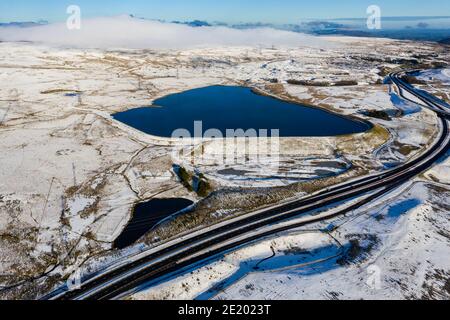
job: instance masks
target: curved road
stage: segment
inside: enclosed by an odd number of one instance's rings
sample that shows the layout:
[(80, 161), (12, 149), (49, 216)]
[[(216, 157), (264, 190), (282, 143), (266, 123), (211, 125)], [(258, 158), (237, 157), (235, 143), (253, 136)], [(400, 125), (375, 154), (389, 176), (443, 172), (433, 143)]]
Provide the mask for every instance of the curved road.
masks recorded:
[[(440, 104), (439, 100), (416, 89), (402, 80), (399, 73), (389, 75), (392, 82), (401, 90), (405, 90), (420, 100), (431, 110), (438, 114), (440, 129), (440, 135), (429, 149), (418, 157), (399, 167), (382, 173), (361, 178), (332, 187), (326, 189), (308, 197), (260, 210), (219, 224), (173, 241), (167, 244), (140, 254), (127, 263), (108, 270), (84, 281), (78, 289), (70, 291), (65, 287), (59, 289), (42, 299), (114, 299), (145, 283), (158, 279), (166, 275), (203, 260), (237, 247), (276, 233), (308, 224), (333, 218), (346, 213), (372, 201), (396, 188), (429, 168), (446, 153), (450, 145), (449, 125), (447, 120), (448, 114), (444, 104)], [(366, 195), (365, 199), (343, 210), (325, 217), (312, 218), (306, 214), (311, 211)], [(308, 217), (306, 221), (289, 224), (289, 219), (303, 216)], [(271, 225), (270, 230), (262, 229)]]

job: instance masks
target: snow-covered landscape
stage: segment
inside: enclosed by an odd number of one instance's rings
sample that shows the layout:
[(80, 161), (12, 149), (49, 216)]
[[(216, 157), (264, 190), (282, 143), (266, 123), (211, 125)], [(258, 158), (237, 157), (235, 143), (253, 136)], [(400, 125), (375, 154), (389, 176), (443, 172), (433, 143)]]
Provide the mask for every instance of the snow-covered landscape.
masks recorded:
[[(306, 35), (285, 31), (266, 29), (240, 31), (221, 27), (195, 29), (190, 27), (123, 17), (88, 20), (82, 34), (71, 36), (58, 24), (39, 27), (33, 32), (23, 29), (0, 28), (0, 284), (0, 299), (37, 299), (62, 286), (76, 273), (88, 277), (189, 234), (250, 213), (262, 208), (305, 196), (341, 183), (397, 167), (421, 155), (436, 141), (441, 129), (436, 113), (386, 79), (391, 72), (415, 69), (423, 70), (414, 75), (415, 86), (449, 103), (450, 53), (447, 46), (435, 43), (374, 38)], [(170, 275), (158, 282), (141, 285), (124, 299), (288, 299), (450, 299), (450, 160), (445, 156), (435, 166), (373, 202), (341, 216), (260, 239)], [(230, 165), (212, 159), (223, 151), (221, 140), (199, 140), (187, 145), (178, 139), (148, 135), (114, 119), (113, 114), (142, 107), (154, 108), (153, 101), (169, 95), (214, 85), (250, 87), (258, 94), (320, 109), (371, 124), (371, 128), (362, 133), (329, 137), (281, 137), (277, 165), (272, 167), (270, 158)], [(195, 204), (190, 210), (172, 215), (155, 225), (130, 247), (118, 251), (113, 244), (131, 221), (136, 204), (156, 199), (181, 198), (192, 200)], [(114, 33), (127, 27), (134, 33), (152, 26), (134, 37)], [(180, 36), (185, 40), (173, 45)]]

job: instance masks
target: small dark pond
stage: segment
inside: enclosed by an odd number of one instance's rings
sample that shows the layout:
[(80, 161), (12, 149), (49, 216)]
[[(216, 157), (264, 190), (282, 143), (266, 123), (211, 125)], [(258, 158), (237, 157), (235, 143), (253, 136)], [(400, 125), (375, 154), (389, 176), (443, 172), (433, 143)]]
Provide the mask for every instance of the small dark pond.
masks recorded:
[(160, 222), (166, 218), (187, 208), (193, 204), (193, 202), (189, 200), (181, 198), (173, 198), (169, 199), (154, 199), (150, 201), (136, 205), (134, 209), (134, 214), (127, 226), (118, 238), (114, 241), (114, 247), (118, 249), (123, 249), (133, 244)]
[(171, 137), (173, 132), (177, 129), (187, 129), (194, 137), (194, 121), (202, 121), (202, 133), (209, 129), (218, 129), (225, 135), (226, 129), (256, 129), (279, 129), (281, 137), (302, 137), (309, 136), (318, 137), (351, 134), (364, 132), (371, 128), (371, 124), (335, 114), (316, 108), (301, 105), (254, 93), (250, 88), (233, 86), (211, 86), (166, 96), (155, 101), (152, 107), (141, 107), (112, 115), (117, 120), (148, 134), (163, 137)]

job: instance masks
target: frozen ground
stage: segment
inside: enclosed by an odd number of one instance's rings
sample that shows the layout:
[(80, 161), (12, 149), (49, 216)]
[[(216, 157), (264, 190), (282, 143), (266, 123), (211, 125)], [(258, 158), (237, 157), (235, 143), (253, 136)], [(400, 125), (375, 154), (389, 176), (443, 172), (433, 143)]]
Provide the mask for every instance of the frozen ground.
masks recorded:
[[(450, 296), (450, 258), (448, 254), (450, 246), (449, 224), (450, 202), (450, 185), (418, 178), (403, 188), (364, 209), (353, 212), (347, 216), (328, 222), (333, 227), (331, 232), (322, 231), (331, 229), (322, 223), (265, 240), (227, 254), (214, 262), (210, 262), (162, 283), (132, 295), (130, 299), (233, 299), (237, 300), (280, 299), (356, 299), (431, 299), (448, 300)], [(448, 159), (431, 171), (443, 173), (450, 163)], [(441, 179), (449, 179), (448, 172)]]
[(446, 68), (444, 69), (432, 70), (428, 70), (420, 73), (420, 77), (419, 75), (418, 78), (427, 82), (438, 82), (445, 85), (450, 85), (450, 69)]
[[(0, 294), (2, 298), (35, 298), (63, 281), (80, 266), (86, 272), (100, 268), (118, 256), (125, 256), (129, 251), (119, 252), (111, 251), (111, 244), (127, 224), (134, 204), (155, 197), (186, 197), (199, 202), (199, 208), (182, 227), (201, 227), (203, 222), (211, 223), (235, 213), (241, 213), (265, 204), (306, 193), (316, 186), (311, 181), (321, 177), (319, 185), (324, 185), (400, 163), (420, 152), (436, 134), (435, 116), (427, 111), (400, 116), (391, 110), (398, 110), (390, 98), (388, 86), (382, 84), (386, 70), (404, 67), (416, 54), (424, 57), (420, 62), (431, 67), (435, 61), (448, 60), (447, 54), (438, 45), (360, 38), (321, 38), (337, 45), (318, 47), (285, 48), (281, 47), (222, 47), (179, 50), (121, 50), (67, 49), (23, 43), (0, 43), (0, 213)], [(112, 113), (151, 104), (157, 98), (184, 90), (217, 84), (250, 86), (263, 93), (302, 103), (311, 104), (336, 112), (372, 121), (377, 126), (365, 134), (328, 138), (284, 139), (281, 145), (281, 159), (283, 175), (276, 175), (251, 165), (224, 166), (190, 162), (173, 156), (180, 142), (145, 135), (113, 120)], [(202, 174), (216, 193), (207, 199), (185, 188), (173, 170), (173, 164), (184, 165), (190, 174)], [(446, 184), (448, 169), (431, 170), (430, 175)], [(393, 117), (382, 119), (365, 115), (367, 110), (381, 111)], [(328, 81), (330, 86), (298, 85), (298, 81)], [(212, 142), (202, 146), (206, 153), (218, 151)], [(172, 237), (184, 230), (167, 228), (172, 232), (163, 236)]]

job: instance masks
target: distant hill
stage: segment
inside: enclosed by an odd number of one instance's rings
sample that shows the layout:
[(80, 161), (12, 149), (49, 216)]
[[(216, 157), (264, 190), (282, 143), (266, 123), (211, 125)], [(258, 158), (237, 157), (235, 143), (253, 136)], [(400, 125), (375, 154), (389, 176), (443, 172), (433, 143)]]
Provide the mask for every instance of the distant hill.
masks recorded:
[(205, 21), (195, 20), (193, 21), (188, 21), (184, 22), (178, 21), (174, 21), (171, 23), (182, 24), (187, 25), (193, 27), (201, 27), (210, 26), (212, 25)]
[(0, 27), (16, 27), (23, 28), (39, 26), (48, 24), (48, 22), (46, 21), (40, 21), (38, 22), (14, 22), (4, 23), (0, 23)]

